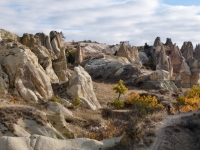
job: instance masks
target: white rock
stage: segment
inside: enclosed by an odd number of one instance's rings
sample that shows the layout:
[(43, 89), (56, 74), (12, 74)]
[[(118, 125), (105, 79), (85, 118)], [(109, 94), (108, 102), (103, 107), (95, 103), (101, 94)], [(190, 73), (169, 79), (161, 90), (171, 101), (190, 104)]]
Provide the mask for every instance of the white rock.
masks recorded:
[(98, 108), (102, 108), (101, 107), (98, 101), (94, 92), (93, 87), (92, 80), (89, 74), (80, 66), (74, 68), (74, 71), (72, 75), (69, 80), (69, 87), (67, 88), (67, 92), (70, 96), (74, 97), (79, 96), (82, 101), (83, 105), (84, 105), (89, 108), (93, 110), (94, 110)]
[(56, 113), (60, 112), (65, 116), (73, 116), (72, 112), (70, 111), (62, 105), (56, 102), (48, 102), (48, 106), (47, 109)]

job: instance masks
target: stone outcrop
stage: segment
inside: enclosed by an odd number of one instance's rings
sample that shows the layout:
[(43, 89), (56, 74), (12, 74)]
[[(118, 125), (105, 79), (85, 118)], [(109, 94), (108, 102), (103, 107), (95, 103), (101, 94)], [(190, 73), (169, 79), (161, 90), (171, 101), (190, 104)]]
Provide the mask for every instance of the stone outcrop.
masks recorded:
[(4, 72), (8, 75), (9, 83), (9, 87), (12, 88), (16, 88), (17, 90), (23, 98), (23, 99), (36, 101), (39, 99), (37, 98), (43, 98), (48, 99), (52, 97), (53, 95), (53, 91), (51, 85), (50, 78), (47, 76), (45, 71), (39, 63), (38, 65), (38, 59), (35, 55), (35, 54), (31, 52), (31, 50), (17, 42), (12, 42), (6, 43), (2, 42), (0, 46), (0, 63), (4, 69)]
[(63, 37), (62, 33), (57, 32), (55, 31), (51, 31), (50, 34), (50, 36), (48, 36), (43, 33), (37, 33), (34, 35), (28, 34), (24, 34), (22, 38), (22, 44), (23, 44), (29, 47), (35, 54), (38, 57), (40, 65), (41, 65), (46, 72), (47, 74), (50, 78), (52, 83), (55, 83), (61, 81), (68, 81), (67, 65), (65, 53), (65, 48), (64, 46), (62, 37)]
[(4, 150), (46, 150), (50, 149), (55, 150), (79, 150), (79, 149), (84, 150), (105, 150), (116, 145), (116, 143), (119, 143), (122, 138), (122, 137), (115, 138), (99, 141), (86, 138), (81, 138), (64, 140), (60, 140), (48, 137), (36, 135), (37, 134), (33, 135), (29, 136), (31, 137), (7, 137), (9, 136), (0, 137), (0, 141), (1, 149)]
[(77, 64), (81, 64), (82, 60), (83, 62), (84, 53), (80, 45), (79, 44), (75, 54), (75, 63)]
[(139, 60), (139, 56), (137, 47), (134, 47), (128, 46), (124, 43), (122, 43), (117, 53), (117, 56), (122, 57), (124, 57), (127, 58), (132, 64), (134, 61), (138, 61)]
[(164, 70), (157, 70), (149, 74), (142, 76), (140, 76), (140, 77), (136, 79), (135, 84), (140, 86), (141, 88), (146, 89), (166, 89), (172, 91), (176, 91), (177, 89), (177, 87), (173, 81), (169, 80), (169, 78), (170, 80), (169, 75), (170, 77), (169, 72), (168, 72)]
[(8, 75), (3, 71), (1, 65), (0, 66), (0, 94), (7, 94), (8, 93), (9, 83)]
[(67, 93), (72, 97), (74, 97), (79, 96), (81, 100), (83, 105), (93, 110), (95, 110), (101, 107), (98, 101), (94, 92), (93, 87), (92, 80), (89, 74), (80, 66), (74, 68), (74, 73), (73, 71), (72, 75), (69, 80), (69, 87), (67, 89)]
[(164, 46), (161, 46), (161, 49), (159, 55), (157, 56), (156, 65), (156, 70), (164, 70), (169, 72), (169, 76), (172, 77), (173, 73), (173, 68), (170, 57), (166, 55), (165, 49)]
[(200, 60), (200, 44), (197, 44), (194, 51), (194, 58), (198, 60)]
[(171, 38), (167, 38), (165, 45), (166, 46), (168, 46), (171, 50), (173, 48), (173, 44)]
[(194, 57), (193, 56), (193, 46), (191, 42), (184, 42), (182, 48), (181, 46), (181, 50), (182, 54), (186, 61), (190, 58)]
[(19, 36), (15, 34), (10, 32), (3, 29), (0, 29), (0, 41), (4, 39), (5, 40), (17, 41), (21, 41), (20, 40)]
[(98, 79), (102, 78), (103, 79), (108, 79), (112, 76), (114, 76), (114, 74), (113, 73), (117, 71), (117, 70), (125, 65), (131, 64), (130, 63), (127, 58), (123, 57), (119, 57), (108, 55), (100, 54), (94, 57), (93, 57), (86, 62), (84, 67), (85, 69), (93, 78)]
[(154, 42), (153, 47), (162, 46), (163, 46), (162, 41), (161, 43), (161, 38), (159, 37), (157, 37)]
[(63, 39), (62, 41), (63, 36), (61, 32), (60, 33), (56, 31), (51, 31), (50, 34), (50, 39), (52, 48), (55, 54), (59, 57), (60, 53), (60, 49), (64, 47)]

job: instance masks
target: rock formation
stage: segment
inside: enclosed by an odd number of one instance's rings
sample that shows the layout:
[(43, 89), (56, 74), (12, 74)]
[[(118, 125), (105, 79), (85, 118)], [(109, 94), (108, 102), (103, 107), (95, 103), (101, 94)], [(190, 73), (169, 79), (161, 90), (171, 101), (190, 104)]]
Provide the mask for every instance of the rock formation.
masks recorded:
[(198, 60), (200, 60), (200, 44), (197, 44), (194, 51), (194, 58)]
[[(2, 42), (0, 46), (0, 56), (1, 62), (0, 62), (5, 71), (4, 72), (8, 75), (9, 83), (9, 87), (12, 88), (16, 88), (22, 97), (26, 100), (30, 100), (37, 101), (39, 97), (40, 98), (44, 98), (48, 99), (52, 97), (53, 95), (53, 91), (51, 85), (50, 79), (46, 74), (44, 70), (40, 64), (38, 64), (38, 59), (35, 55), (34, 53), (33, 53), (26, 47), (17, 42), (10, 42), (6, 43)], [(5, 82), (7, 82), (5, 77)]]
[(93, 57), (87, 61), (84, 67), (85, 69), (93, 78), (98, 79), (102, 78), (103, 79), (108, 79), (115, 74), (112, 73), (114, 72), (125, 65), (131, 64), (130, 63), (127, 58), (123, 57), (119, 57), (108, 55), (100, 54), (95, 57)]
[(193, 48), (193, 46), (191, 42), (184, 42), (182, 48), (181, 46), (181, 50), (182, 54), (186, 61), (190, 58), (193, 57), (193, 51), (194, 53)]
[(156, 66), (156, 70), (164, 70), (169, 72), (169, 76), (172, 77), (173, 73), (173, 68), (170, 57), (167, 56), (165, 50), (164, 46), (161, 46), (161, 48), (158, 58), (157, 56)]
[(52, 83), (55, 83), (61, 81), (68, 81), (67, 64), (66, 62), (65, 49), (62, 38), (62, 34), (58, 32), (54, 31), (50, 31), (50, 36), (48, 36), (43, 33), (36, 33), (35, 36), (30, 34), (24, 34), (22, 38), (22, 44), (23, 44), (29, 47), (35, 54), (38, 57), (40, 65), (41, 65), (46, 72), (47, 74), (50, 78)]
[(0, 41), (4, 39), (5, 40), (9, 40), (14, 41), (12, 40), (16, 41), (20, 41), (20, 40), (19, 36), (15, 34), (10, 32), (3, 29), (0, 29)]
[(89, 74), (80, 66), (74, 68), (74, 71), (72, 75), (69, 80), (69, 87), (67, 88), (67, 92), (70, 96), (74, 97), (79, 96), (84, 106), (85, 106), (93, 110), (95, 110), (101, 107), (99, 103), (93, 90), (93, 87), (92, 80)]
[(126, 46), (126, 44), (124, 43), (122, 43), (120, 48), (119, 49), (117, 53), (117, 56), (121, 57), (125, 57), (126, 58), (132, 63), (135, 61), (138, 61), (139, 59), (138, 51), (137, 47)]
[(173, 48), (173, 44), (171, 38), (167, 38), (165, 45), (166, 46), (168, 46), (171, 50)]
[(80, 45), (79, 44), (75, 54), (75, 63), (77, 64), (81, 64), (82, 60), (83, 62), (84, 53)]
[(162, 46), (164, 45), (162, 43), (160, 37), (157, 37), (154, 42), (153, 47)]

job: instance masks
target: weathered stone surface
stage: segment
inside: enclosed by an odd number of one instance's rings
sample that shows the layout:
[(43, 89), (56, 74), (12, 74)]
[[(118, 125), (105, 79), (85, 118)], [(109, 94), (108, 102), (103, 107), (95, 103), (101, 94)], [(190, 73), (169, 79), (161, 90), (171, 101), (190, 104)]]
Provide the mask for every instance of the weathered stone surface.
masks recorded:
[(145, 75), (138, 78), (137, 78), (135, 82), (142, 88), (147, 89), (166, 89), (172, 91), (176, 91), (177, 89), (177, 88), (174, 82), (169, 80), (169, 72), (168, 72), (164, 70), (157, 70), (155, 71), (150, 74)]
[(8, 93), (9, 83), (8, 75), (3, 71), (1, 65), (0, 66), (0, 94), (7, 94)]
[(197, 44), (194, 51), (194, 58), (198, 60), (200, 60), (200, 44)]
[(1, 149), (4, 150), (81, 150), (105, 150), (110, 147), (112, 147), (116, 145), (116, 143), (119, 143), (122, 138), (122, 137), (115, 138), (98, 141), (86, 138), (80, 138), (74, 139), (62, 140), (54, 139), (49, 137), (41, 136), (35, 134), (29, 137), (7, 137), (9, 136), (0, 137), (0, 141)]
[(44, 46), (36, 45), (35, 43), (32, 47), (31, 45), (31, 51), (37, 56), (39, 64), (42, 66), (46, 73), (49, 77), (50, 78), (52, 83), (56, 83), (60, 81), (59, 80), (53, 69), (52, 64), (52, 60), (55, 60), (56, 58), (55, 54), (51, 51), (47, 50)]
[(139, 59), (138, 51), (137, 47), (134, 47), (128, 46), (124, 43), (122, 43), (117, 53), (117, 56), (121, 57), (125, 57), (126, 58), (132, 63), (135, 61), (138, 61)]
[(105, 79), (109, 78), (114, 75), (113, 73), (117, 71), (120, 68), (125, 65), (130, 64), (130, 63), (127, 58), (123, 57), (119, 57), (108, 55), (100, 54), (97, 56), (92, 58), (86, 62), (85, 67), (84, 67), (87, 72), (89, 72), (89, 73), (92, 77), (98, 79), (96, 78), (101, 78)]
[(93, 87), (92, 80), (89, 74), (80, 66), (74, 68), (74, 71), (72, 75), (69, 80), (69, 87), (67, 88), (67, 92), (70, 96), (74, 97), (79, 96), (83, 104), (84, 105), (89, 108), (93, 110), (95, 110), (101, 107), (98, 101), (94, 92)]
[(182, 54), (186, 61), (190, 58), (193, 57), (193, 51), (194, 53), (193, 48), (192, 42), (184, 42), (181, 48), (181, 50)]
[(161, 49), (159, 54), (157, 58), (156, 65), (156, 70), (164, 70), (169, 72), (169, 76), (172, 77), (173, 73), (173, 68), (170, 57), (166, 55), (166, 53), (164, 47), (165, 46), (161, 46)]
[(64, 44), (62, 38), (63, 35), (60, 33), (56, 31), (51, 31), (50, 34), (50, 40), (52, 48), (55, 54), (59, 57), (60, 53), (60, 49), (64, 47)]
[(182, 55), (181, 51), (180, 51), (178, 46), (175, 45), (177, 44), (174, 44), (171, 52), (170, 59), (171, 57), (171, 62), (173, 66), (173, 69), (174, 73), (179, 73), (181, 68), (182, 62), (184, 59)]
[(36, 35), (35, 35), (39, 40), (39, 45), (46, 47), (47, 49), (53, 51), (50, 41), (50, 37), (46, 35), (43, 33), (36, 33)]
[(0, 41), (3, 40), (7, 40), (20, 41), (20, 40), (19, 36), (15, 34), (10, 32), (3, 29), (0, 29)]
[(154, 42), (153, 47), (162, 46), (164, 45), (162, 43), (160, 37), (157, 37)]
[(36, 37), (32, 34), (24, 33), (21, 39), (21, 42), (22, 44), (28, 46), (26, 47), (30, 47), (35, 44), (38, 44), (39, 42), (38, 38)]
[(167, 38), (165, 45), (169, 47), (171, 50), (173, 48), (173, 44), (171, 38)]
[(77, 64), (81, 64), (82, 60), (83, 62), (84, 53), (80, 45), (79, 44), (75, 54), (75, 63)]
[(53, 61), (53, 65), (52, 63), (53, 67), (53, 68), (55, 72), (55, 73), (59, 79), (59, 81), (68, 81), (68, 79), (70, 75), (67, 69), (67, 63), (65, 53), (65, 49), (63, 46), (60, 50), (60, 53), (58, 59), (54, 60)]
[(64, 107), (64, 106), (56, 102), (48, 102), (47, 110), (51, 111), (55, 113), (62, 113), (65, 117), (68, 116), (73, 116), (72, 112)]
[(38, 63), (38, 58), (26, 47), (18, 43), (14, 42), (9, 42), (11, 43), (1, 43), (0, 48), (0, 60), (1, 65), (5, 68), (5, 72), (8, 76), (9, 80), (9, 87), (13, 88), (15, 87), (23, 98), (26, 100), (32, 100), (37, 101), (39, 97), (40, 98), (44, 98), (48, 99), (52, 97), (53, 95), (53, 91), (51, 86), (50, 79), (46, 74), (44, 70)]

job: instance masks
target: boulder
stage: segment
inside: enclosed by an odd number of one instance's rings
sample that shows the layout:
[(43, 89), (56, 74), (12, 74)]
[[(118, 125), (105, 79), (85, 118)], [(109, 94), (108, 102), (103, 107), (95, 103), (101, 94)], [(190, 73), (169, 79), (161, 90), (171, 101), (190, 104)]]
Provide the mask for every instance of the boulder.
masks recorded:
[(181, 48), (181, 50), (182, 54), (186, 61), (190, 58), (193, 57), (193, 51), (194, 53), (193, 48), (192, 42), (184, 42)]
[(72, 75), (69, 80), (69, 85), (67, 89), (67, 93), (72, 97), (74, 97), (79, 96), (81, 100), (83, 105), (93, 110), (95, 110), (101, 107), (98, 101), (94, 92), (93, 87), (92, 80), (89, 74), (80, 66), (74, 68), (74, 73), (73, 71)]
[(84, 67), (87, 72), (94, 78), (97, 79), (99, 78), (108, 79), (113, 76), (116, 71), (123, 66), (126, 65), (130, 64), (130, 63), (127, 58), (123, 57), (118, 57), (110, 55), (98, 54), (97, 56), (93, 57), (86, 62)]
[(31, 50), (17, 42), (11, 42), (7, 43), (1, 43), (0, 48), (0, 64), (5, 68), (5, 72), (8, 76), (9, 82), (9, 87), (12, 88), (16, 88), (17, 90), (20, 94), (25, 100), (32, 100), (37, 101), (39, 97), (40, 98), (50, 99), (53, 95), (53, 91), (51, 85), (50, 78), (47, 76), (45, 71), (38, 62), (38, 58), (36, 57), (34, 53), (31, 52)]

